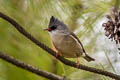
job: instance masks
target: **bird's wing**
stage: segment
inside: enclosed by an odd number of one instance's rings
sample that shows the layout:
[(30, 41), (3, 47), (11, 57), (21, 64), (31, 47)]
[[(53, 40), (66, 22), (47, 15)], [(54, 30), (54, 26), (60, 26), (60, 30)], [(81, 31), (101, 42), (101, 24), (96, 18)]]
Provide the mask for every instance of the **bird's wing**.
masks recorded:
[(82, 48), (84, 53), (87, 55), (82, 44), (76, 35), (72, 32), (70, 34), (72, 38), (73, 38), (79, 43)]

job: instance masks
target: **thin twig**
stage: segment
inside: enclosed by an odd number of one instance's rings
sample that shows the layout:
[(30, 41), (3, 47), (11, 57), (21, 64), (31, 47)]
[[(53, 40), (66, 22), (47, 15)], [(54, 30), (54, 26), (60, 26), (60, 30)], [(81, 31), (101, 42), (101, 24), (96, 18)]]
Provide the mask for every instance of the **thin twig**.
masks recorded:
[(110, 72), (99, 69), (94, 68), (86, 66), (81, 64), (78, 66), (76, 66), (76, 63), (66, 59), (58, 55), (57, 58), (56, 56), (56, 52), (55, 52), (51, 49), (36, 39), (29, 33), (20, 25), (14, 20), (6, 15), (4, 15), (4, 14), (0, 12), (0, 17), (4, 19), (10, 23), (22, 34), (34, 43), (41, 48), (46, 51), (50, 54), (54, 56), (59, 60), (63, 63), (69, 66), (80, 69), (91, 72), (103, 75), (117, 80), (120, 80), (120, 75), (115, 74)]
[(114, 72), (116, 73), (116, 71), (109, 57), (107, 53), (105, 53), (105, 55), (107, 59), (107, 60), (111, 67)]
[(116, 1), (114, 6), (116, 10), (119, 8), (119, 0), (116, 0)]
[(39, 69), (35, 67), (25, 63), (16, 59), (11, 56), (9, 56), (9, 55), (4, 53), (0, 51), (0, 58), (14, 65), (16, 65), (16, 66), (31, 72), (36, 74), (40, 76), (42, 76), (49, 79), (54, 80), (64, 80), (64, 77), (61, 77), (52, 73), (45, 71)]

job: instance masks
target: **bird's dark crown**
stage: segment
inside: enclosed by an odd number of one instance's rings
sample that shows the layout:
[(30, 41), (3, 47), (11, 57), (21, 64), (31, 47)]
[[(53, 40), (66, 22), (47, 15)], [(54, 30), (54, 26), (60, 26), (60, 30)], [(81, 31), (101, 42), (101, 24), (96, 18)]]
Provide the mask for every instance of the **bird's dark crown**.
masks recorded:
[[(56, 28), (60, 29), (64, 29), (67, 28), (65, 24), (53, 16), (50, 18), (49, 27), (52, 31), (53, 30), (58, 29)], [(59, 27), (60, 28), (58, 28), (58, 27)]]

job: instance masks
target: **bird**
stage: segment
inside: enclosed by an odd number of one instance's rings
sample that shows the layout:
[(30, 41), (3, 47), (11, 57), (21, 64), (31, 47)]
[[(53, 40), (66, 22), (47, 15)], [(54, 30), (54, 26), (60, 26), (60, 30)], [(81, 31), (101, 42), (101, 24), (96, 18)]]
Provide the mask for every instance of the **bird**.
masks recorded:
[(95, 61), (95, 59), (91, 57), (86, 53), (84, 48), (78, 37), (68, 28), (66, 24), (65, 24), (61, 21), (53, 16), (51, 16), (49, 23), (48, 28), (47, 28), (43, 30), (48, 31), (52, 42), (54, 46), (57, 51), (58, 54), (64, 57), (69, 58), (77, 58), (77, 64), (79, 64), (79, 62), (78, 58), (81, 57), (82, 57), (89, 62), (91, 61)]

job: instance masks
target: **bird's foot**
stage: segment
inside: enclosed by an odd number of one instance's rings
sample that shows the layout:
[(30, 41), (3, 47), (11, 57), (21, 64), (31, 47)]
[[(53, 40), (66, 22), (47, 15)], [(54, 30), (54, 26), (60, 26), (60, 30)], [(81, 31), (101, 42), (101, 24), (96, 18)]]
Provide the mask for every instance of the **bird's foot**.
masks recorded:
[(56, 55), (56, 57), (61, 56), (62, 56), (62, 54), (57, 52)]
[(77, 69), (79, 67), (80, 63), (79, 62), (79, 58), (77, 57), (76, 63)]

